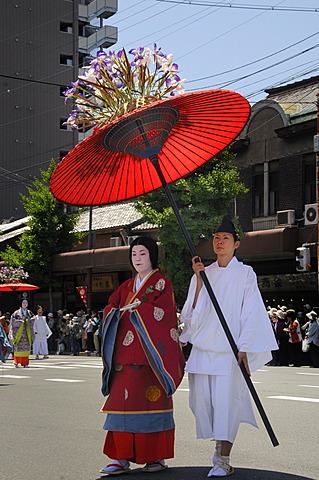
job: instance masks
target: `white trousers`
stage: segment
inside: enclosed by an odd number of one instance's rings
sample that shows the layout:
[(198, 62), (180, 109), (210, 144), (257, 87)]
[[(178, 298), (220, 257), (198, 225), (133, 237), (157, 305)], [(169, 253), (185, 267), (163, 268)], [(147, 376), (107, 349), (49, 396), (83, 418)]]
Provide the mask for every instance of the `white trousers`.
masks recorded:
[(251, 403), (248, 389), (240, 369), (236, 366), (232, 375), (210, 375), (189, 373), (188, 378), (190, 391), (189, 400), (189, 404), (196, 420), (196, 430), (197, 438), (228, 441), (234, 443), (238, 430), (240, 422), (248, 423), (258, 428), (256, 422)]
[(39, 334), (39, 333), (35, 335), (35, 338), (32, 349), (33, 350), (33, 354), (36, 355), (42, 354), (43, 355), (48, 355), (48, 351), (47, 338), (45, 334)]

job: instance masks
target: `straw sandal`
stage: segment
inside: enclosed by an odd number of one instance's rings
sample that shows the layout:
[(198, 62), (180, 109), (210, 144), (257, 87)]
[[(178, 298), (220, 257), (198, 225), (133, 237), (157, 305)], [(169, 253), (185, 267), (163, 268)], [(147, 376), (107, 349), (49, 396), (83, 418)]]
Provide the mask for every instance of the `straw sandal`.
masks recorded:
[(169, 467), (166, 465), (164, 460), (158, 460), (151, 463), (147, 463), (142, 469), (143, 472), (151, 473), (153, 472), (157, 472), (165, 469)]
[(115, 475), (125, 473), (127, 473), (131, 471), (129, 467), (130, 467), (130, 463), (126, 460), (115, 460), (110, 464), (100, 470), (99, 473), (111, 475)]
[(215, 458), (215, 462), (212, 468), (209, 472), (207, 476), (208, 478), (211, 477), (224, 477), (232, 475), (234, 471), (233, 467), (229, 465), (229, 457), (225, 457), (215, 452), (214, 456)]

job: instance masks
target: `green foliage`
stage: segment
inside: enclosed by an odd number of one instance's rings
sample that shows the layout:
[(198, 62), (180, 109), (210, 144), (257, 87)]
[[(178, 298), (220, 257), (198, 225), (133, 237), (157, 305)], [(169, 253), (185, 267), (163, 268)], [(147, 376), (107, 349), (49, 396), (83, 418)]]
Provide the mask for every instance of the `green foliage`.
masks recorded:
[[(233, 201), (236, 196), (245, 194), (247, 190), (243, 184), (239, 182), (239, 176), (237, 168), (231, 163), (235, 156), (225, 149), (216, 157), (212, 159), (190, 175), (179, 180), (170, 186), (171, 191), (190, 236), (195, 246), (197, 246), (201, 238), (211, 237), (213, 231), (219, 224), (223, 215), (232, 213)], [(190, 253), (186, 242), (165, 193), (163, 189), (159, 189), (140, 198), (135, 203), (135, 207), (152, 223), (159, 225), (159, 238), (165, 249), (165, 258), (162, 266), (167, 269), (168, 275), (172, 281), (178, 303), (183, 303), (186, 296), (190, 278), (192, 274)]]
[(81, 241), (83, 235), (73, 232), (74, 227), (78, 218), (78, 214), (67, 214), (63, 203), (57, 200), (52, 194), (49, 188), (49, 182), (55, 167), (55, 162), (52, 160), (49, 167), (46, 171), (40, 171), (41, 177), (34, 180), (33, 187), (28, 189), (28, 196), (20, 195), (27, 214), (30, 218), (27, 223), (28, 229), (24, 231), (17, 243), (18, 250), (9, 246), (1, 255), (3, 260), (9, 265), (16, 267), (22, 265), (29, 273), (31, 283), (35, 283), (41, 287), (48, 286), (57, 286), (58, 284), (52, 275), (52, 255), (69, 250)]

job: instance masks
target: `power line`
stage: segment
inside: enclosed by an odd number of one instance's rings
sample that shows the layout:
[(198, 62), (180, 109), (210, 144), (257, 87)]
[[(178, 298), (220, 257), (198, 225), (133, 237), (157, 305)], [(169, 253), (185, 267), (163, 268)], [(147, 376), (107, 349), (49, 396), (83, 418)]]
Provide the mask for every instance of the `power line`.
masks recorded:
[(221, 72), (211, 75), (187, 81), (188, 84), (194, 82), (205, 80), (227, 74), (238, 70), (255, 64), (265, 60), (281, 53), (302, 43), (319, 34), (319, 32), (317, 32), (307, 37), (284, 48), (270, 54), (266, 56), (253, 61), (248, 63), (228, 70), (223, 72)]
[[(201, 15), (200, 18), (197, 19), (192, 22), (177, 29), (175, 28), (174, 32), (171, 33), (175, 33), (174, 34), (188, 26), (196, 21), (208, 16), (205, 13), (202, 15), (202, 11), (190, 15), (185, 18), (178, 21), (175, 21), (169, 25), (156, 31), (152, 32), (152, 35), (159, 33), (166, 30), (171, 27), (175, 27), (179, 24), (185, 22), (186, 20), (190, 18), (194, 19), (195, 16), (200, 15)], [(145, 35), (147, 36), (140, 37), (140, 38), (133, 41), (132, 43), (141, 41), (142, 40), (150, 36), (151, 35)], [(165, 37), (161, 37), (156, 39), (156, 42), (160, 41), (160, 40)], [(211, 10), (211, 7), (206, 8), (208, 9), (204, 9), (204, 12), (208, 11), (206, 10)], [(165, 39), (167, 36), (166, 34)]]
[(257, 6), (259, 5), (245, 4), (224, 4), (214, 2), (210, 2), (187, 0), (155, 0), (164, 3), (172, 3), (185, 5), (208, 6), (226, 8), (253, 10), (273, 11), (298, 12), (302, 12), (317, 13), (319, 12), (319, 8), (309, 7), (292, 7), (286, 6), (288, 7), (272, 6), (263, 5)]

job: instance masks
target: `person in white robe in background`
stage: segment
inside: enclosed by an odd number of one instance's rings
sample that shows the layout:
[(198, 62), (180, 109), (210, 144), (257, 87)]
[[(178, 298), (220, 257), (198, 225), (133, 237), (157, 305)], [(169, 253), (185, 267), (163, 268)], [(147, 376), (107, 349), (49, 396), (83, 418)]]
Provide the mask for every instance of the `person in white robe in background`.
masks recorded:
[[(205, 268), (199, 257), (193, 257), (192, 262), (194, 274), (191, 280), (187, 298), (179, 320), (185, 324), (180, 339), (181, 343), (190, 342), (193, 346), (185, 368), (188, 374), (190, 392), (189, 403), (196, 420), (196, 428), (197, 438), (210, 438), (216, 440), (216, 448), (212, 459), (213, 465), (207, 477), (221, 477), (230, 475), (235, 471), (230, 465), (230, 454), (240, 423), (245, 422), (257, 427), (251, 403), (249, 391), (239, 366), (243, 362), (248, 375), (272, 360), (271, 351), (278, 348), (272, 328), (258, 288), (256, 276), (252, 268), (238, 261), (234, 254), (240, 244), (239, 237), (229, 216), (225, 216), (220, 226), (215, 232), (213, 238), (213, 248), (217, 256), (217, 261)], [(239, 351), (237, 361), (228, 341), (217, 314), (200, 275), (204, 269)]]
[(48, 358), (48, 347), (47, 340), (52, 333), (46, 321), (46, 317), (43, 314), (43, 310), (41, 306), (38, 306), (37, 311), (37, 315), (35, 315), (34, 320), (33, 328), (35, 339), (33, 345), (33, 354), (36, 355), (36, 359), (39, 359), (39, 355), (43, 355), (44, 359)]

